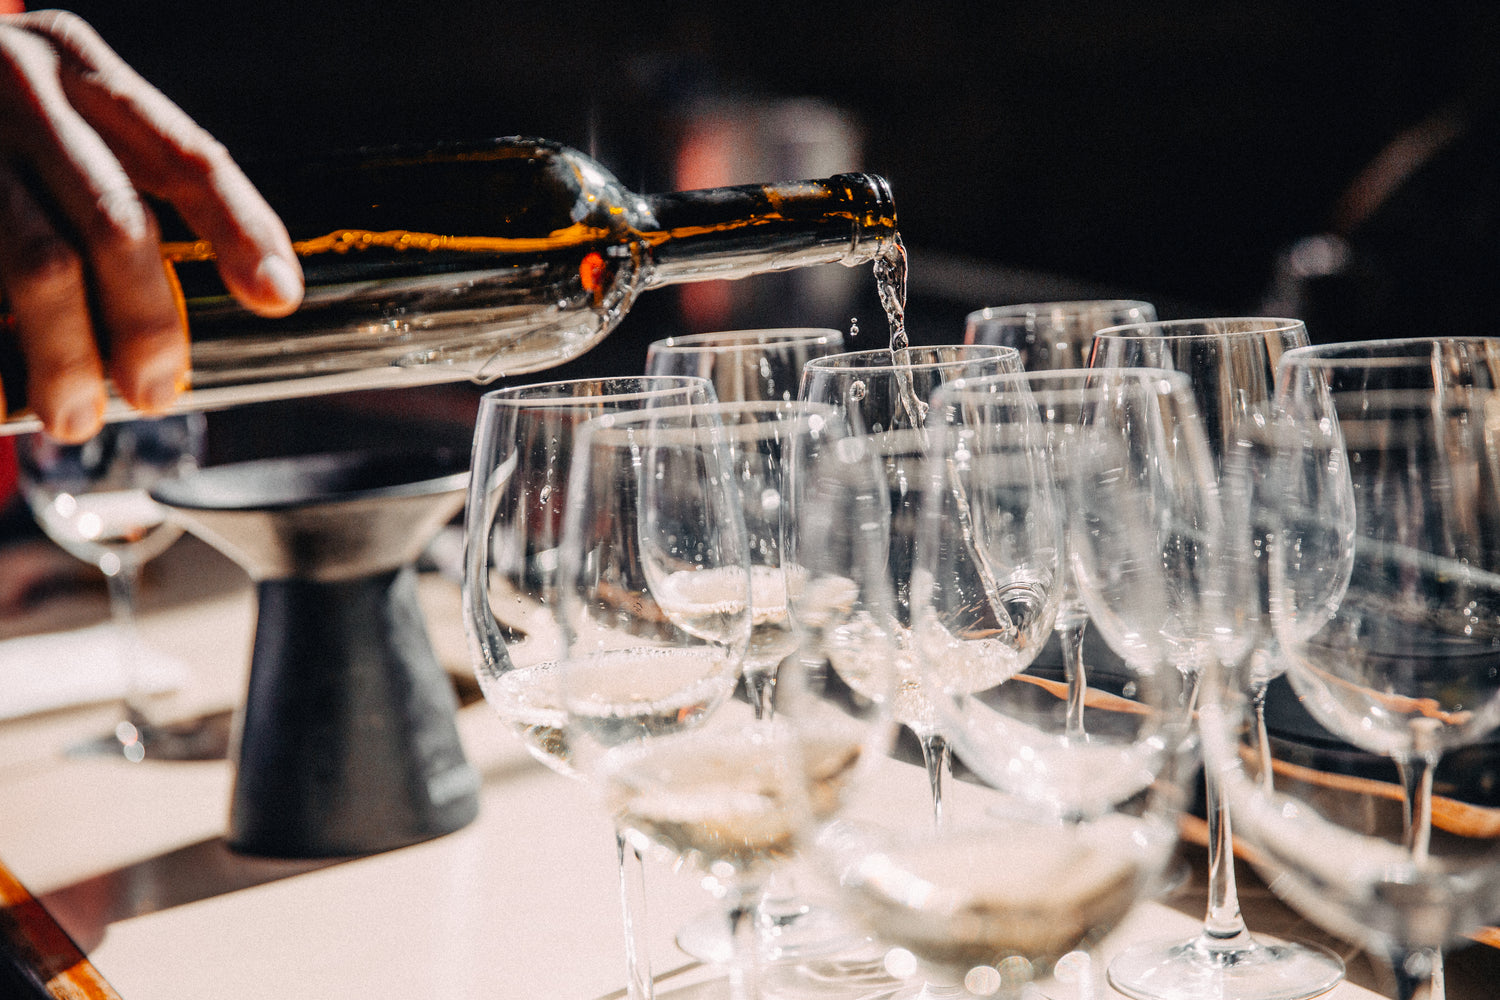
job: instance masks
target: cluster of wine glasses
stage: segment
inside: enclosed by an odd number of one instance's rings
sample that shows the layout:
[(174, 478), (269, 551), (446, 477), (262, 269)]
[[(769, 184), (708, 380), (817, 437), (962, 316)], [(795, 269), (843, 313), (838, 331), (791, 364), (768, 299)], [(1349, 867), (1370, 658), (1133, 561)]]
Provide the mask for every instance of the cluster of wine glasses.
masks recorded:
[[(1500, 914), (1500, 816), (1494, 788), (1500, 718), (1500, 338), (1428, 338), (1312, 346), (1302, 322), (1262, 317), (1161, 321), (1144, 301), (997, 306), (971, 314), (962, 344), (850, 352), (835, 329), (742, 330), (653, 343), (644, 374), (513, 386), (485, 394), (477, 422), (465, 525), (464, 618), (484, 696), (540, 762), (596, 788), (616, 830), (629, 996), (655, 992), (643, 931), (643, 858), (696, 867), (719, 905), (678, 931), (683, 950), (726, 967), (730, 996), (1094, 998), (1113, 992), (1142, 1000), (1303, 1000), (1335, 988), (1345, 967), (1327, 948), (1252, 934), (1239, 910), (1235, 848), (1291, 905), (1333, 934), (1388, 960), (1398, 999), (1443, 996), (1443, 952)], [(177, 535), (147, 489), (201, 457), (200, 417), (115, 424), (81, 447), (28, 438), (19, 449), (24, 491), (45, 531), (106, 574), (117, 620), (129, 626), (139, 568)], [(1202, 930), (1186, 940), (1147, 941), (1084, 960), (1139, 902), (1163, 890), (1179, 831), (1201, 787), (1209, 885)], [(105, 744), (133, 760), (179, 752), (129, 682), (125, 715)], [(140, 652), (122, 642), (122, 670)]]
[[(720, 906), (678, 932), (684, 950), (727, 966), (730, 996), (997, 997), (1296, 1000), (1330, 991), (1345, 974), (1340, 957), (1319, 946), (1251, 934), (1236, 899), (1234, 846), (1315, 923), (1391, 959), (1402, 999), (1442, 984), (1441, 950), (1495, 914), (1500, 828), (1467, 794), (1465, 770), (1500, 723), (1500, 541), (1495, 379), (1500, 342), (1435, 340), (1312, 347), (1299, 321), (1247, 318), (1160, 322), (1147, 303), (1117, 301), (992, 308), (972, 314), (963, 345), (847, 352), (836, 330), (749, 330), (652, 344), (646, 376), (499, 389), (482, 402), (467, 517), (465, 615), (486, 697), (544, 762), (594, 785), (617, 827), (631, 997), (653, 995), (640, 929), (641, 856), (696, 866)], [(1114, 949), (1109, 963), (1085, 959), (1137, 903), (1163, 891), (1181, 824), (1201, 788), (1209, 856), (1205, 923), (1196, 936)]]
[[(1179, 666), (1201, 684), (1203, 668), (1223, 661), (1244, 672), (1252, 685), (1263, 690), (1282, 662), (1261, 590), (1260, 555), (1269, 561), (1264, 539), (1245, 529), (1254, 499), (1246, 496), (1252, 477), (1224, 475), (1237, 446), (1271, 401), (1277, 364), (1288, 351), (1308, 345), (1307, 328), (1298, 320), (1241, 318), (1143, 323), (1106, 328), (1095, 335), (1090, 363), (1097, 370), (1133, 365), (1185, 373), (1212, 458), (1214, 490), (1233, 527), (1218, 543), (1219, 604), (1216, 647), (1180, 658)], [(1343, 977), (1343, 963), (1331, 952), (1305, 944), (1261, 942), (1251, 935), (1240, 912), (1234, 873), (1230, 808), (1212, 768), (1204, 774), (1209, 848), (1209, 895), (1202, 932), (1187, 942), (1144, 943), (1115, 957), (1110, 968), (1111, 984), (1128, 995), (1165, 1000), (1183, 1000), (1202, 995), (1293, 1000), (1325, 992)]]
[(1500, 875), (1500, 831), (1492, 824), (1494, 732), (1500, 720), (1500, 592), (1497, 588), (1497, 471), (1497, 340), (1428, 338), (1297, 348), (1280, 358), (1273, 411), (1240, 435), (1233, 477), (1266, 485), (1250, 508), (1265, 546), (1265, 593), (1274, 638), (1283, 653), (1285, 703), (1265, 706), (1284, 715), (1269, 731), (1253, 723), (1261, 680), (1219, 686), (1203, 715), (1209, 771), (1218, 773), (1254, 862), (1296, 908), (1331, 930), (1389, 960), (1400, 999), (1443, 996), (1442, 951), (1495, 917)]

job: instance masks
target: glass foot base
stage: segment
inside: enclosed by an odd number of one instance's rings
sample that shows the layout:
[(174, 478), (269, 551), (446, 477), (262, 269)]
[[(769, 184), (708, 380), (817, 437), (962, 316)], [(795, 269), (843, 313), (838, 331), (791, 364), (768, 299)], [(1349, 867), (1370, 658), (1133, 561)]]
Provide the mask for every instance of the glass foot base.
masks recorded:
[(68, 756), (120, 756), (132, 762), (147, 760), (174, 761), (201, 761), (226, 759), (231, 738), (231, 712), (219, 712), (173, 724), (155, 725), (138, 718), (119, 722), (114, 731), (69, 747), (66, 752)]
[(893, 977), (885, 968), (883, 948), (867, 938), (858, 941), (851, 949), (838, 951), (830, 955), (812, 957), (795, 963), (781, 962), (766, 967), (762, 979), (762, 995), (768, 1000), (936, 1000), (922, 995), (910, 983)]
[[(763, 961), (768, 963), (795, 962), (810, 958), (829, 955), (853, 947), (862, 938), (826, 909), (809, 906), (799, 906), (788, 909), (763, 911)], [(715, 911), (698, 915), (678, 930), (676, 941), (680, 949), (695, 959), (716, 964), (727, 964), (731, 957), (731, 944), (722, 912)]]
[(1238, 940), (1232, 944), (1200, 936), (1187, 942), (1143, 944), (1120, 952), (1109, 964), (1108, 981), (1116, 990), (1137, 1000), (1306, 1000), (1326, 992), (1341, 981), (1345, 972), (1341, 958), (1316, 945), (1275, 941)]

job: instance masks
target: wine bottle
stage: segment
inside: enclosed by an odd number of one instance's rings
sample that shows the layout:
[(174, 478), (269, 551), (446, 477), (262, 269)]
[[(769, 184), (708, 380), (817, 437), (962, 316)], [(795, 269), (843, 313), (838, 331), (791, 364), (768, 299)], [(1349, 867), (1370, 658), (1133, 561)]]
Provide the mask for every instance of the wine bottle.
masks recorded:
[[(216, 272), (213, 248), (164, 215), (162, 256), (186, 317), (191, 340), (190, 387), (173, 408), (191, 410), (354, 389), (498, 378), (555, 366), (583, 354), (616, 326), (642, 290), (671, 283), (720, 278), (834, 262), (852, 266), (888, 256), (897, 242), (894, 206), (888, 184), (878, 176), (856, 173), (815, 180), (649, 195), (633, 194), (596, 162), (575, 150), (545, 140), (510, 138), (418, 150), (365, 150), (249, 173), (286, 224), (303, 267), (307, 291), (301, 308), (280, 320), (257, 317), (230, 298)], [(10, 411), (0, 433), (35, 429), (39, 424), (24, 410), (24, 365), (8, 323), (0, 316), (0, 375)], [(132, 411), (112, 395), (105, 419), (127, 418)]]

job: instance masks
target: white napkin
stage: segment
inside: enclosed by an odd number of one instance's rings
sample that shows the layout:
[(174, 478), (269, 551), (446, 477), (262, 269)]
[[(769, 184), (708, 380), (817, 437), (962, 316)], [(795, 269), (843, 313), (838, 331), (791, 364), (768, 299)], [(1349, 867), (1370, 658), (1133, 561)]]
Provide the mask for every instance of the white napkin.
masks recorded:
[[(0, 721), (73, 706), (119, 700), (132, 690), (140, 695), (166, 693), (184, 685), (189, 675), (187, 664), (123, 634), (117, 627), (109, 623), (70, 631), (40, 634), (0, 641)], [(130, 672), (123, 666), (128, 655)]]

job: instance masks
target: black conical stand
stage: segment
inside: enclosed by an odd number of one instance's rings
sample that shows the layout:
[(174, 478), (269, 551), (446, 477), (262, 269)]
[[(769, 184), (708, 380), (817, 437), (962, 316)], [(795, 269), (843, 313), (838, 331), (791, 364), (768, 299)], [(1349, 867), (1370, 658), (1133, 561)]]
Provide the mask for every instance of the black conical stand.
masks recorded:
[(320, 857), (360, 854), (395, 848), (460, 829), (478, 814), (478, 779), (464, 757), (455, 725), (456, 695), (432, 651), (417, 599), (414, 557), (461, 505), (466, 474), (441, 457), (360, 453), (212, 467), (163, 484), (152, 492), (184, 525), (235, 559), (257, 580), (259, 604), (248, 692), (238, 723), (238, 763), (227, 841), (238, 852), (279, 857)]

